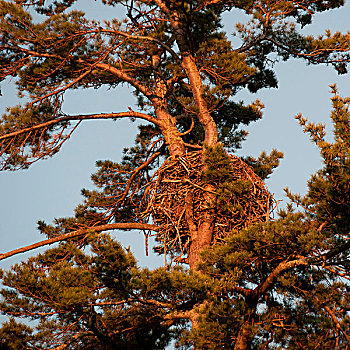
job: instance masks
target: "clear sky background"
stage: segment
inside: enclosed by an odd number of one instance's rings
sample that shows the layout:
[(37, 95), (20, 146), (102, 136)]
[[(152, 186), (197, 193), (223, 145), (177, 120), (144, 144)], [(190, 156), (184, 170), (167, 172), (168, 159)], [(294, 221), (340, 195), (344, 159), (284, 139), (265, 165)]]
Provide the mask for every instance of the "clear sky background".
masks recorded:
[[(45, 238), (36, 231), (36, 221), (41, 220), (51, 223), (54, 218), (72, 216), (74, 209), (81, 201), (80, 189), (93, 187), (90, 176), (95, 170), (95, 160), (104, 159), (119, 161), (123, 147), (132, 145), (137, 129), (137, 123), (133, 123), (128, 120), (114, 121), (88, 121), (81, 124), (57, 155), (50, 159), (37, 162), (27, 170), (12, 172), (1, 172), (0, 177), (0, 252), (4, 252), (39, 241)], [(249, 155), (258, 156), (262, 150), (269, 152), (275, 147), (286, 155), (280, 166), (266, 183), (277, 200), (284, 200), (283, 188), (288, 186), (292, 192), (305, 193), (308, 177), (321, 167), (321, 160), (316, 148), (302, 131), (294, 118), (296, 114), (301, 113), (311, 121), (326, 123), (330, 132), (331, 128), (329, 117), (331, 106), (329, 84), (337, 83), (340, 95), (350, 96), (350, 74), (339, 76), (331, 66), (309, 66), (303, 61), (290, 60), (276, 64), (275, 68), (279, 81), (279, 89), (264, 89), (253, 95), (243, 91), (236, 96), (235, 101), (243, 100), (248, 103), (258, 98), (265, 104), (264, 118), (248, 128), (250, 135), (238, 155)], [(128, 106), (134, 106), (134, 100), (130, 90), (125, 87), (112, 90), (103, 89), (79, 92), (75, 91), (66, 95), (64, 111), (68, 113), (85, 113), (126, 111)], [(324, 13), (315, 17), (313, 25), (307, 27), (305, 32), (311, 34), (322, 34), (325, 29), (338, 30), (344, 32), (349, 31), (350, 5)], [(111, 233), (126, 245), (130, 245), (140, 264), (155, 267), (163, 264), (164, 258), (155, 256), (152, 252), (146, 258), (143, 234), (136, 231), (124, 233), (116, 231)], [(12, 106), (18, 103), (14, 87), (11, 82), (2, 83), (2, 96), (0, 100), (0, 113), (4, 112), (6, 106)], [(114, 16), (113, 8), (106, 8), (91, 0), (84, 0), (84, 9), (92, 16), (101, 18)], [(239, 12), (225, 16), (225, 27), (230, 34), (233, 30), (234, 25), (243, 15)], [(6, 268), (33, 253), (27, 253), (0, 262), (0, 268)]]

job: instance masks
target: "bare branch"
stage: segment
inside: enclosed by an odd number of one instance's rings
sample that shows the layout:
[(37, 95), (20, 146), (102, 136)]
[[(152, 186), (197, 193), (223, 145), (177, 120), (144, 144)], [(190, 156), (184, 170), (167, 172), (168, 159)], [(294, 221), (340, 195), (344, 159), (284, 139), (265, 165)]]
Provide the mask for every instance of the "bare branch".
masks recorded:
[(194, 126), (194, 120), (192, 116), (191, 118), (191, 125), (189, 129), (182, 133), (180, 133), (180, 136), (183, 136), (188, 134), (193, 130)]
[(108, 119), (123, 118), (127, 117), (132, 118), (138, 118), (146, 120), (160, 126), (160, 122), (156, 119), (146, 114), (140, 112), (136, 112), (132, 110), (128, 111), (129, 112), (109, 113), (89, 114), (81, 115), (67, 116), (55, 119), (42, 123), (26, 128), (4, 135), (0, 135), (0, 140), (6, 139), (39, 129), (46, 128), (52, 125), (67, 121), (80, 121), (85, 120), (104, 119)]
[(64, 343), (53, 349), (51, 350), (63, 350), (70, 346), (72, 343), (80, 338), (82, 338), (88, 336), (94, 336), (95, 334), (91, 331), (86, 331), (88, 332), (79, 333), (72, 335), (68, 343)]
[(347, 343), (350, 343), (350, 338), (348, 334), (345, 331), (339, 322), (334, 312), (327, 306), (324, 307), (324, 308), (330, 316), (332, 320), (335, 324), (337, 329), (340, 330), (346, 339)]
[(193, 144), (185, 143), (184, 141), (184, 145), (188, 148), (190, 148), (202, 150), (203, 148), (202, 146)]
[(77, 230), (48, 239), (17, 249), (1, 254), (0, 255), (0, 261), (12, 256), (36, 249), (43, 246), (50, 245), (57, 242), (63, 241), (85, 235), (91, 232), (99, 232), (118, 229), (133, 229), (157, 231), (159, 226), (150, 224), (136, 223), (130, 222), (132, 223), (118, 223), (108, 224), (85, 228)]
[(300, 266), (307, 266), (313, 263), (319, 262), (324, 262), (329, 259), (349, 249), (350, 247), (350, 242), (349, 242), (337, 248), (332, 250), (325, 254), (320, 257), (323, 259), (307, 258), (302, 256), (295, 260), (289, 261), (284, 261), (279, 264), (269, 275), (264, 282), (260, 283), (254, 290), (259, 294), (264, 293), (274, 282), (277, 277), (283, 272), (295, 267)]
[(312, 51), (309, 53), (300, 53), (292, 49), (285, 45), (280, 44), (279, 42), (271, 38), (266, 38), (266, 40), (272, 43), (278, 47), (293, 55), (306, 59), (312, 62), (325, 63), (349, 62), (349, 58), (347, 59), (341, 58), (343, 59), (322, 59), (318, 60), (318, 57), (322, 57), (322, 56), (325, 52), (326, 54), (332, 52), (332, 53), (337, 52), (335, 53), (344, 52), (348, 52), (350, 51), (350, 47), (349, 46), (345, 47), (327, 48), (320, 48), (316, 50), (316, 49)]

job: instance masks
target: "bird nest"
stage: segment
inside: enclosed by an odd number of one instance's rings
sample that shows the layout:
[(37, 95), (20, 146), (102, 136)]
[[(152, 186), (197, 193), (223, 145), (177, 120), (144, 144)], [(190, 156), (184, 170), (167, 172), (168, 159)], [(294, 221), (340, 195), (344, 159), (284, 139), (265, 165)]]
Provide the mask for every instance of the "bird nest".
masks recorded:
[[(170, 255), (172, 260), (179, 261), (187, 256), (190, 240), (190, 224), (198, 228), (204, 220), (204, 216), (209, 210), (213, 211), (215, 216), (212, 239), (212, 245), (221, 241), (234, 230), (240, 230), (256, 223), (263, 222), (269, 220), (270, 214), (274, 201), (261, 178), (254, 173), (253, 169), (237, 156), (229, 155), (231, 161), (230, 172), (231, 182), (242, 185), (248, 190), (230, 192), (226, 198), (229, 205), (223, 205), (219, 203), (220, 193), (220, 184), (212, 184), (211, 190), (205, 188), (207, 183), (203, 176), (203, 168), (202, 151), (188, 153), (181, 157), (169, 157), (158, 170), (146, 190), (146, 195), (148, 204), (143, 216), (158, 226), (160, 230), (155, 234), (158, 245), (154, 248), (158, 252)], [(215, 199), (210, 209), (206, 194), (210, 191)]]

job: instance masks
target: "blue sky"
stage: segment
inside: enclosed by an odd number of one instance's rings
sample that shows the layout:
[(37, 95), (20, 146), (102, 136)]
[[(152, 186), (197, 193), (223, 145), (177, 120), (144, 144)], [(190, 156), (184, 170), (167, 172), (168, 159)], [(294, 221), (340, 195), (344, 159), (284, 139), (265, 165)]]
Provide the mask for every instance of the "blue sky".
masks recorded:
[[(60, 152), (52, 158), (34, 164), (27, 170), (15, 172), (3, 172), (0, 176), (0, 251), (4, 252), (44, 239), (36, 230), (37, 219), (51, 222), (53, 218), (71, 216), (75, 207), (81, 202), (80, 189), (85, 188), (93, 188), (89, 177), (95, 170), (95, 161), (101, 159), (119, 160), (123, 147), (133, 144), (137, 124), (127, 120), (117, 121), (90, 121), (83, 123), (65, 144)], [(326, 123), (330, 131), (329, 115), (331, 108), (329, 84), (337, 83), (340, 94), (344, 96), (350, 96), (350, 75), (338, 76), (333, 67), (321, 66), (309, 66), (301, 61), (292, 60), (276, 64), (276, 70), (279, 81), (279, 89), (266, 89), (252, 95), (242, 91), (235, 99), (250, 102), (258, 98), (265, 104), (264, 118), (249, 128), (250, 135), (238, 155), (249, 155), (258, 156), (263, 149), (269, 153), (273, 147), (283, 151), (285, 156), (280, 166), (266, 183), (277, 200), (283, 200), (283, 188), (287, 186), (294, 192), (304, 193), (308, 177), (322, 165), (316, 147), (312, 145), (293, 117), (300, 112), (312, 121)], [(97, 90), (69, 93), (65, 99), (67, 113), (85, 113), (119, 111), (125, 111), (128, 106), (133, 106), (134, 101), (129, 89), (125, 87), (114, 90)], [(321, 33), (327, 28), (344, 32), (348, 30), (348, 19), (350, 15), (350, 5), (315, 17), (314, 25), (308, 28), (308, 33)], [(152, 267), (163, 263), (164, 258), (156, 257), (151, 251), (149, 257), (145, 256), (143, 234), (136, 232), (119, 233), (114, 231), (113, 236), (120, 238), (125, 245), (130, 245), (140, 263)], [(6, 106), (17, 104), (16, 92), (10, 81), (2, 84), (2, 96), (0, 100), (0, 113), (4, 112)], [(86, 8), (101, 18), (106, 14), (113, 15), (112, 11), (97, 7), (97, 3), (93, 1), (85, 1)], [(23, 254), (1, 262), (0, 267), (5, 268), (25, 258), (28, 254)], [(228, 32), (232, 32), (235, 21), (241, 14), (237, 13), (234, 17), (225, 16), (225, 24)]]

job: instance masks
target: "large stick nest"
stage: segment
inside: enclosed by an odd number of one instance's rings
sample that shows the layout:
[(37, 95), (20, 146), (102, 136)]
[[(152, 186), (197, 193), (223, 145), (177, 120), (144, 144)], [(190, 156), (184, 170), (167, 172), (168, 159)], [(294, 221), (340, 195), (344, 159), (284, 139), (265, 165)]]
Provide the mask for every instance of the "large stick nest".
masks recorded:
[[(240, 230), (256, 223), (263, 222), (269, 220), (270, 214), (274, 201), (261, 178), (254, 173), (253, 169), (237, 156), (230, 155), (231, 163), (230, 174), (234, 184), (243, 185), (250, 190), (240, 191), (233, 191), (226, 195), (227, 202), (224, 206), (220, 202), (220, 184), (214, 184), (214, 190), (207, 190), (203, 187), (208, 183), (204, 181), (202, 151), (188, 153), (181, 157), (169, 157), (157, 171), (146, 191), (146, 195), (148, 203), (144, 216), (152, 220), (160, 228), (156, 235), (156, 240), (159, 244), (154, 250), (170, 255), (172, 260), (178, 261), (187, 256), (190, 239), (190, 230), (189, 223), (198, 228), (203, 221), (205, 213), (211, 210), (215, 217), (212, 240), (213, 244), (221, 241), (234, 230)], [(209, 191), (215, 198), (213, 205), (210, 209), (206, 195)]]

